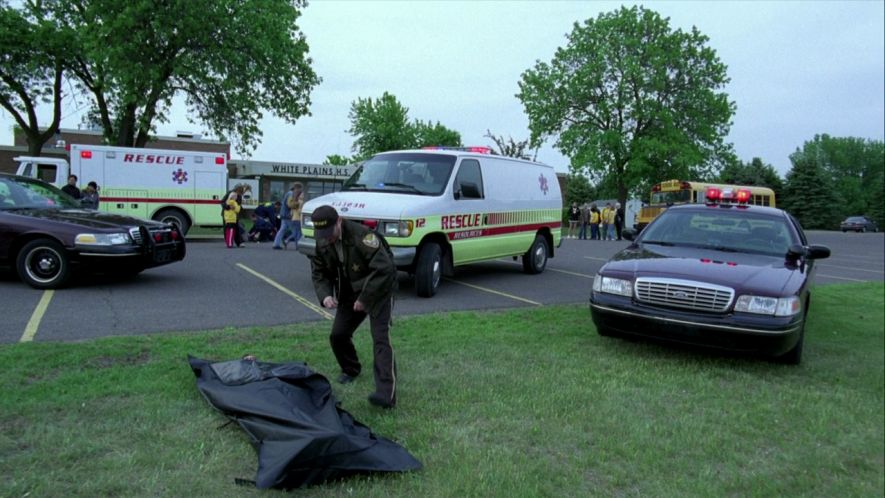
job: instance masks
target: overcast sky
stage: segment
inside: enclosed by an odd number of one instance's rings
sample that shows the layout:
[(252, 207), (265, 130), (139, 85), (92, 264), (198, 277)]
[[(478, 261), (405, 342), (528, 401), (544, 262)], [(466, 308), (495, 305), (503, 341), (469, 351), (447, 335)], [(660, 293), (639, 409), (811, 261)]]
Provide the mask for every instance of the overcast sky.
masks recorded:
[[(307, 37), (316, 72), (324, 79), (312, 94), (311, 115), (292, 125), (269, 116), (262, 121), (263, 141), (251, 159), (319, 163), (332, 154), (351, 155), (348, 114), (351, 103), (358, 98), (378, 98), (387, 90), (409, 109), (409, 118), (436, 122), (460, 132), (465, 145), (490, 145), (486, 131), (520, 140), (528, 137), (527, 119), (516, 96), (520, 75), (539, 60), (549, 62), (575, 23), (618, 8), (621, 2), (489, 1), (404, 2), (312, 0), (298, 23)], [(790, 168), (789, 155), (817, 133), (885, 140), (885, 1), (647, 2), (644, 6), (670, 18), (671, 28), (687, 30), (694, 26), (710, 38), (708, 44), (727, 66), (731, 82), (725, 90), (738, 105), (729, 137), (741, 161), (760, 157), (784, 175)], [(184, 107), (176, 105), (171, 123), (158, 126), (159, 135), (172, 135), (178, 130), (205, 131), (201, 125), (188, 123)], [(537, 159), (566, 172), (569, 161), (546, 144)], [(62, 128), (77, 128), (82, 115), (74, 102), (66, 102)], [(12, 119), (4, 111), (1, 120), (0, 144), (12, 144)]]

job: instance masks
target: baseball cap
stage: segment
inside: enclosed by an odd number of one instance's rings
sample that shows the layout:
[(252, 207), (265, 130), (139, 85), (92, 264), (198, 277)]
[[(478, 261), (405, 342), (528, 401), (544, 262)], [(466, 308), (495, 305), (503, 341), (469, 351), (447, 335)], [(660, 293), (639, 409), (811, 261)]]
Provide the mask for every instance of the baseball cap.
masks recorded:
[(339, 217), (337, 211), (332, 206), (324, 205), (315, 209), (311, 215), (311, 220), (314, 226), (315, 233), (314, 238), (318, 240), (328, 238), (333, 234), (335, 226)]

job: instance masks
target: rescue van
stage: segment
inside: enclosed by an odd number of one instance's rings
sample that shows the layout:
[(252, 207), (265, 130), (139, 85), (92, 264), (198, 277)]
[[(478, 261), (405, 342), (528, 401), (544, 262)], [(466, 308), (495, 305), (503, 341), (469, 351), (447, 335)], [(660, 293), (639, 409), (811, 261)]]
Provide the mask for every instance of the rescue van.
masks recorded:
[(65, 159), (42, 157), (15, 157), (18, 164), (17, 175), (37, 178), (60, 187), (65, 185), (70, 174), (78, 176), (78, 187), (83, 188), (89, 181), (95, 181), (100, 187), (100, 211), (121, 214), (175, 224), (184, 235), (193, 226), (220, 227), (222, 223), (220, 201), (227, 191), (228, 183), (227, 161), (225, 155), (217, 153), (89, 145), (70, 145), (70, 165)]
[(310, 215), (320, 205), (332, 205), (341, 217), (363, 223), (384, 235), (390, 246), (398, 269), (414, 274), (417, 296), (432, 297), (438, 290), (442, 277), (453, 275), (455, 266), (507, 257), (521, 257), (524, 271), (529, 274), (541, 273), (561, 242), (562, 197), (553, 166), (492, 154), (487, 147), (467, 147), (395, 151), (379, 154), (364, 162), (344, 184), (341, 191), (321, 196), (307, 202), (303, 209), (302, 225), (304, 236), (298, 243), (298, 251), (313, 256), (316, 247)]

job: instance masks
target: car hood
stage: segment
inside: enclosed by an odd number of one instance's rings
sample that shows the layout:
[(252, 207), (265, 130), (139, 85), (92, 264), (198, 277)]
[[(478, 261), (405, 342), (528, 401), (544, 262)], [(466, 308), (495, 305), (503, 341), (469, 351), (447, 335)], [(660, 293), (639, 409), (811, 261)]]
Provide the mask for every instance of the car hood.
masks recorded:
[(600, 271), (608, 275), (626, 277), (658, 277), (700, 281), (733, 288), (740, 293), (755, 293), (789, 295), (796, 293), (805, 280), (810, 266), (792, 264), (782, 257), (742, 253), (732, 253), (694, 248), (657, 246), (631, 246), (615, 255)]
[(318, 207), (324, 205), (330, 205), (336, 209), (342, 217), (362, 219), (385, 219), (396, 220), (401, 219), (404, 206), (409, 206), (409, 213), (423, 213), (433, 206), (439, 206), (439, 198), (413, 194), (394, 192), (380, 192), (346, 191), (327, 194), (308, 201), (304, 206), (303, 213), (307, 214), (311, 213)]
[(121, 228), (128, 228), (140, 226), (155, 227), (163, 226), (162, 223), (133, 217), (83, 209), (54, 209), (32, 208), (9, 211), (9, 214), (43, 219), (63, 223), (74, 224), (93, 229), (105, 231), (111, 231)]

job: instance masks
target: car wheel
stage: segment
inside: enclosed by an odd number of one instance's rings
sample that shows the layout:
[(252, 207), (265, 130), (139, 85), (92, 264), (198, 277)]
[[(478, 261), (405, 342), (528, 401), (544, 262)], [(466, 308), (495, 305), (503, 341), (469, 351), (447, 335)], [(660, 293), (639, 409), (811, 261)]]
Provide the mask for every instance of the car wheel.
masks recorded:
[(546, 240), (541, 235), (537, 235), (528, 252), (522, 256), (522, 260), (524, 272), (528, 274), (538, 274), (543, 272), (546, 266), (548, 256), (548, 252)]
[(440, 246), (435, 243), (428, 243), (422, 246), (416, 262), (415, 274), (416, 288), (417, 295), (420, 297), (431, 297), (435, 295), (438, 289), (442, 275), (442, 252)]
[(38, 289), (54, 289), (63, 286), (67, 281), (70, 275), (70, 266), (68, 257), (64, 248), (57, 241), (46, 239), (38, 239), (27, 243), (18, 254), (16, 267), (19, 277), (27, 284)]
[(157, 221), (168, 224), (175, 225), (182, 235), (186, 235), (190, 227), (189, 222), (183, 214), (175, 210), (167, 209), (159, 212), (154, 218)]
[(845, 233), (847, 232), (847, 229), (842, 229), (842, 232)]

